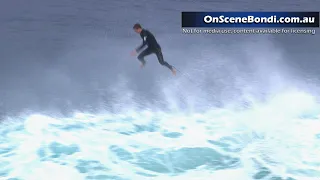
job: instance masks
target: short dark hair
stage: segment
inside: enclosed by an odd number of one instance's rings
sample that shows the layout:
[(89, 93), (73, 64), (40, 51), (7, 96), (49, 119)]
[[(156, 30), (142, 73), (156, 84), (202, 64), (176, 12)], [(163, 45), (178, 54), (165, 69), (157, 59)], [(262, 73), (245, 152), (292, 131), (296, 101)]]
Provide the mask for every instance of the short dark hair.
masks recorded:
[(135, 23), (137, 24), (134, 24), (133, 29), (141, 29), (142, 27), (139, 23)]

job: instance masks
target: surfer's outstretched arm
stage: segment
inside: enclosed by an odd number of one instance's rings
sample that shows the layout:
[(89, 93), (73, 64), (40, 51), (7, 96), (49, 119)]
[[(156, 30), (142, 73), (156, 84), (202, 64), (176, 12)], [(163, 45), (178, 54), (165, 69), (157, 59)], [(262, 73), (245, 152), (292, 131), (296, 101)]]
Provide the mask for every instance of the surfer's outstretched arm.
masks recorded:
[(143, 48), (148, 44), (149, 47), (148, 39), (149, 41), (148, 35), (149, 37), (149, 35), (148, 31), (145, 30), (141, 28), (141, 31), (138, 33), (140, 33), (140, 37), (141, 37), (143, 41), (141, 45), (135, 49), (137, 53), (138, 52), (142, 50), (142, 48)]
[(138, 52), (142, 50), (141, 49), (145, 47), (147, 45), (146, 38), (143, 38), (143, 41), (141, 45), (135, 49), (137, 53)]

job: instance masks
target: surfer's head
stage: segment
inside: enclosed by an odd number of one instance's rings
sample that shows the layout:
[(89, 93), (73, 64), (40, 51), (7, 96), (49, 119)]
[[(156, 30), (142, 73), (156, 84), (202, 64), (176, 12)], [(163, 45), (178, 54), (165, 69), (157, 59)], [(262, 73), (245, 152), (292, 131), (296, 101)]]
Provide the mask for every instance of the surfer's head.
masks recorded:
[(139, 23), (135, 23), (137, 24), (134, 24), (133, 28), (135, 32), (140, 34), (142, 30), (142, 27)]

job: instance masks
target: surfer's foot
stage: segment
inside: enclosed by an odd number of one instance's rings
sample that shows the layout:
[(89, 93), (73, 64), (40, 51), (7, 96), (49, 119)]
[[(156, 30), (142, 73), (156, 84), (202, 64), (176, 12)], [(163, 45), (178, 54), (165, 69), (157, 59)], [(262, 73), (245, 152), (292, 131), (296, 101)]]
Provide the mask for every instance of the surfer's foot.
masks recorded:
[(175, 74), (176, 76), (176, 71), (173, 67), (171, 70), (174, 76)]
[(141, 63), (140, 67), (143, 68), (145, 65), (145, 63)]

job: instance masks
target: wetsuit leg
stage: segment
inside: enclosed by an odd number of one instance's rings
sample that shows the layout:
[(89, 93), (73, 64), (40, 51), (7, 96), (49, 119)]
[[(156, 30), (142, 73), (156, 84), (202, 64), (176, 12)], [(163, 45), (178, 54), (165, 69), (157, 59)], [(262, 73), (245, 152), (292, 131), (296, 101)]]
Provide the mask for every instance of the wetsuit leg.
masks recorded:
[(145, 64), (146, 62), (144, 58), (144, 57), (149, 55), (155, 52), (151, 49), (149, 48), (148, 48), (143, 51), (138, 55), (138, 59), (141, 63)]
[(171, 70), (174, 68), (170, 65), (170, 64), (165, 61), (164, 60), (163, 55), (161, 49), (159, 49), (155, 52), (159, 62), (161, 65), (165, 66)]

